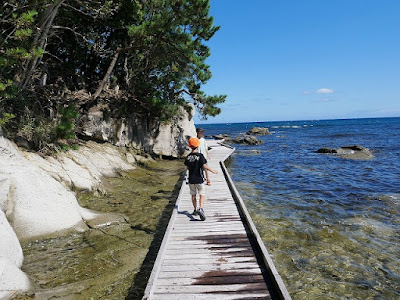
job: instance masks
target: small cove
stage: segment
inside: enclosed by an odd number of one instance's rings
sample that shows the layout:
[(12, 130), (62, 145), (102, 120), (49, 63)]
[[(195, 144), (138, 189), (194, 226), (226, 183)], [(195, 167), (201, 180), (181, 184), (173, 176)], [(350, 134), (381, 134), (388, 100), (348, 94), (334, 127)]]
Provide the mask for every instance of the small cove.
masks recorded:
[(95, 195), (91, 193), (84, 193), (77, 195), (80, 206), (100, 212), (112, 213), (122, 216), (122, 222), (98, 229), (93, 228), (81, 233), (74, 233), (62, 236), (53, 236), (40, 240), (32, 241), (22, 245), (25, 259), (21, 270), (27, 273), (36, 293), (19, 296), (14, 299), (50, 299), (57, 297), (72, 299), (140, 299), (144, 290), (160, 243), (178, 193), (184, 168), (182, 161), (178, 160), (165, 160), (151, 163), (145, 167), (141, 166), (130, 172), (116, 178), (104, 178), (104, 184), (107, 191), (105, 195)]

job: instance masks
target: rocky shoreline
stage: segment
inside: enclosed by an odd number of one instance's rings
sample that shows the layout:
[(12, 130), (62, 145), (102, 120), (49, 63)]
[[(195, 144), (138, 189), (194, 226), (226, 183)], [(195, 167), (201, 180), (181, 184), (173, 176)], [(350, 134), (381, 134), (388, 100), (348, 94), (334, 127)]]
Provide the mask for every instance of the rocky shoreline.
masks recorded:
[(150, 161), (146, 166), (138, 167), (118, 177), (112, 178), (104, 178), (103, 183), (106, 190), (105, 194), (83, 192), (78, 195), (79, 204), (85, 208), (108, 214), (120, 216), (119, 221), (99, 228), (93, 227), (84, 232), (64, 235), (55, 235), (48, 238), (22, 243), (22, 247), (25, 257), (22, 269), (29, 277), (34, 290), (14, 299), (52, 299), (56, 297), (72, 299), (140, 299), (144, 291), (160, 243), (180, 188), (182, 173), (184, 166), (181, 160)]
[[(78, 149), (57, 153), (51, 156), (44, 156), (21, 148), (6, 138), (0, 135), (0, 235), (2, 239), (0, 246), (0, 299), (8, 299), (20, 293), (35, 291), (35, 287), (27, 274), (20, 270), (24, 260), (21, 244), (44, 239), (89, 231), (94, 228), (102, 228), (111, 224), (124, 224), (127, 220), (119, 214), (95, 211), (81, 206), (78, 202), (76, 194), (82, 192), (89, 192), (99, 195), (105, 193), (104, 178), (117, 177), (126, 172), (133, 171), (141, 165), (150, 163), (154, 157), (160, 158), (165, 156), (176, 158), (184, 156), (187, 137), (196, 135), (192, 114), (182, 114), (179, 118), (168, 124), (161, 124), (149, 131), (135, 123), (120, 124), (106, 123), (100, 118), (97, 124), (84, 132), (90, 141), (92, 133), (103, 132), (103, 143), (81, 140)], [(159, 184), (149, 183), (153, 188)], [(140, 133), (138, 138), (133, 132)]]

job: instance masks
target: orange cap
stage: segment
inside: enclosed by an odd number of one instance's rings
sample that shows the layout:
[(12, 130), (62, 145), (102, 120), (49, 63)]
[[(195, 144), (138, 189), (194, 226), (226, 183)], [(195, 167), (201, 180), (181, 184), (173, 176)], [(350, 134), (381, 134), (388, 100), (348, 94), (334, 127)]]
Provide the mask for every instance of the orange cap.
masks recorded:
[(189, 147), (193, 149), (197, 148), (200, 144), (200, 140), (198, 138), (194, 137), (193, 137), (189, 139), (188, 144), (189, 142)]

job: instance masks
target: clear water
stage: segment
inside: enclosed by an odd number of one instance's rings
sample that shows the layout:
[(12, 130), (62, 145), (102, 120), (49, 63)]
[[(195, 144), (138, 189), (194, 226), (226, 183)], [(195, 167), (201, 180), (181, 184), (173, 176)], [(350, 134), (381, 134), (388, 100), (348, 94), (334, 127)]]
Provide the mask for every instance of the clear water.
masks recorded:
[[(329, 120), (203, 125), (208, 135), (225, 133), (234, 136), (243, 133), (255, 126), (268, 127), (273, 135), (260, 136), (266, 143), (258, 146), (235, 145), (236, 151), (229, 166), (233, 178), (280, 273), (284, 280), (293, 299), (400, 299), (400, 118)], [(316, 153), (317, 149), (324, 147), (334, 148), (356, 144), (372, 149), (375, 158), (365, 161), (344, 159), (330, 155)]]

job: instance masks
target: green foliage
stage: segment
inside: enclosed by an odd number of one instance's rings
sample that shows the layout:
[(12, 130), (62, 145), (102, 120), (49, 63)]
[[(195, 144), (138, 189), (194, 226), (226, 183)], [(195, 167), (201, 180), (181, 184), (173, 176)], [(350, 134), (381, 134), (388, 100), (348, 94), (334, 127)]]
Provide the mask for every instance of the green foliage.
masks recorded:
[(44, 118), (37, 117), (31, 116), (29, 111), (26, 111), (24, 116), (25, 117), (19, 120), (17, 135), (23, 137), (33, 143), (34, 147), (39, 150), (41, 150), (54, 141), (54, 123)]
[(3, 115), (0, 119), (0, 127), (1, 127), (8, 123), (11, 119), (15, 118), (15, 115), (8, 113), (3, 113)]
[(200, 113), (202, 117), (206, 119), (208, 115), (209, 116), (215, 116), (221, 113), (221, 109), (215, 105), (225, 102), (226, 98), (226, 95), (212, 96), (205, 96), (204, 93), (200, 93), (200, 97), (196, 98), (195, 105), (197, 106)]
[(61, 139), (70, 139), (75, 138), (75, 131), (74, 133), (75, 125), (75, 121), (78, 117), (79, 115), (77, 111), (75, 106), (71, 104), (65, 107), (61, 107), (59, 111), (60, 116), (59, 121), (59, 123), (56, 128), (56, 138)]
[[(190, 110), (188, 103), (194, 103), (203, 118), (219, 114), (222, 110), (217, 106), (225, 101), (226, 95), (207, 95), (200, 89), (212, 76), (210, 68), (206, 61), (211, 53), (207, 43), (220, 28), (214, 24), (213, 17), (209, 15), (210, 0), (100, 0), (96, 1), (78, 0), (10, 0), (3, 4), (0, 13), (0, 103), (0, 115), (6, 113), (16, 115), (11, 123), (19, 123), (18, 130), (37, 142), (39, 136), (48, 142), (74, 137), (74, 125), (78, 111), (96, 103), (89, 95), (102, 90), (100, 97), (106, 97), (109, 105), (116, 108), (118, 116), (124, 113), (138, 113), (162, 121), (169, 121), (184, 108)], [(88, 94), (77, 102), (77, 107), (70, 106), (68, 96), (77, 91)], [(114, 89), (121, 92), (113, 94)]]
[[(34, 1), (27, 1), (32, 3), (25, 3), (26, 1), (17, 1), (13, 0), (4, 4), (0, 13), (0, 29), (2, 32), (0, 39), (0, 100), (9, 99), (15, 97), (18, 92), (18, 81), (21, 77), (21, 74), (26, 67), (27, 61), (42, 56), (45, 51), (39, 47), (34, 46), (32, 37), (37, 28), (35, 22), (37, 21), (38, 11), (34, 9), (28, 9), (36, 5), (40, 5), (40, 3), (33, 3)], [(2, 103), (1, 105), (6, 105), (6, 103)]]

